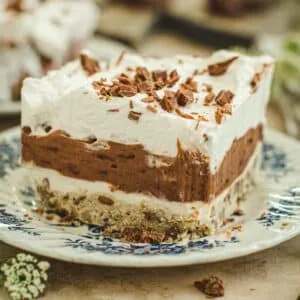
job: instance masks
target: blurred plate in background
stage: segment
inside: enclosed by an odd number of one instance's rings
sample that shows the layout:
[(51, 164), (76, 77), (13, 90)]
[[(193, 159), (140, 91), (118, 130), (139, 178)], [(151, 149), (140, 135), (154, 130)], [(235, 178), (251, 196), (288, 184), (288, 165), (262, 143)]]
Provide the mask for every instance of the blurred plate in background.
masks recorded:
[[(119, 55), (121, 51), (125, 51), (129, 52), (133, 51), (127, 46), (122, 44), (122, 43), (106, 38), (100, 37), (96, 37), (91, 40), (89, 44), (86, 48), (88, 49), (101, 59), (103, 59), (107, 60), (114, 57)], [(21, 102), (14, 102), (10, 102), (0, 103), (0, 116), (8, 115), (12, 115), (19, 114), (21, 111)]]

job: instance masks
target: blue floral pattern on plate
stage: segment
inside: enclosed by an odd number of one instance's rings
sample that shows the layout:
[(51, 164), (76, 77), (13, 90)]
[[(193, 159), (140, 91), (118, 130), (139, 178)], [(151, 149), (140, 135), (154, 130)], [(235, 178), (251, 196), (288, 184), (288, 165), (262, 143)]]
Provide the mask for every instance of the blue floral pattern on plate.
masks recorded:
[[(20, 153), (20, 142), (17, 131), (0, 140), (0, 179), (0, 211), (0, 225), (3, 229), (3, 240), (9, 243), (28, 250), (62, 259), (94, 264), (109, 265), (143, 266), (188, 264), (195, 262), (201, 263), (229, 258), (253, 252), (267, 247), (265, 241), (269, 239), (269, 245), (277, 244), (280, 239), (285, 240), (300, 232), (300, 190), (282, 183), (294, 177), (294, 186), (298, 186), (296, 176), (300, 177), (296, 162), (291, 161), (291, 155), (287, 148), (291, 146), (276, 143), (276, 133), (271, 133), (271, 139), (264, 144), (264, 155), (262, 167), (267, 175), (267, 184), (280, 186), (281, 194), (277, 193), (275, 198), (270, 197), (268, 207), (263, 215), (244, 224), (244, 230), (232, 231), (193, 241), (174, 243), (144, 244), (134, 244), (124, 243), (110, 238), (106, 238), (101, 235), (101, 230), (96, 226), (66, 226), (48, 223), (33, 214), (31, 218), (26, 217), (27, 212), (31, 212), (31, 204), (36, 201), (34, 191), (30, 186), (22, 185), (17, 187), (17, 199), (22, 199), (23, 210), (18, 207), (18, 203), (11, 200), (12, 195), (3, 188), (7, 175), (20, 169), (18, 161)], [(140, 258), (149, 257), (158, 259), (154, 262), (146, 261), (135, 261), (134, 257)], [(116, 263), (108, 257), (119, 257), (120, 255), (127, 258), (123, 262)], [(55, 241), (55, 254), (47, 249), (53, 247), (52, 241)], [(169, 257), (170, 262), (162, 261), (159, 257)], [(298, 148), (299, 152), (300, 148), (297, 144), (293, 146)], [(282, 228), (282, 224), (290, 224)], [(252, 237), (253, 231), (257, 237)]]

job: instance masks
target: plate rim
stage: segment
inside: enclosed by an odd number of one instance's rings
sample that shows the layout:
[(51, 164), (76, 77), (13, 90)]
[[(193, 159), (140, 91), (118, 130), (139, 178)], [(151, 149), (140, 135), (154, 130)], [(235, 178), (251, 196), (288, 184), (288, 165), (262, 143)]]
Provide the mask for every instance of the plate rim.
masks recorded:
[[(239, 248), (232, 248), (228, 251), (219, 251), (216, 256), (203, 252), (191, 252), (172, 255), (166, 255), (162, 254), (154, 255), (149, 255), (117, 254), (110, 254), (79, 251), (76, 255), (72, 254), (73, 249), (69, 249), (71, 253), (68, 253), (68, 249), (60, 252), (60, 248), (52, 249), (50, 245), (39, 245), (35, 243), (27, 242), (22, 239), (22, 243), (12, 234), (10, 238), (8, 231), (0, 230), (0, 240), (5, 244), (33, 253), (46, 257), (57, 260), (79, 264), (102, 266), (134, 268), (171, 267), (175, 267), (208, 263), (213, 263), (237, 258), (256, 253), (273, 247), (289, 240), (300, 234), (300, 228), (298, 225), (297, 228), (289, 232), (287, 231), (283, 234), (279, 234), (271, 239), (257, 241)], [(287, 140), (298, 145), (300, 151), (300, 142), (295, 139), (273, 129), (266, 128), (266, 135), (277, 137), (281, 139)], [(21, 130), (20, 126), (17, 126), (0, 133), (0, 140), (19, 134)]]

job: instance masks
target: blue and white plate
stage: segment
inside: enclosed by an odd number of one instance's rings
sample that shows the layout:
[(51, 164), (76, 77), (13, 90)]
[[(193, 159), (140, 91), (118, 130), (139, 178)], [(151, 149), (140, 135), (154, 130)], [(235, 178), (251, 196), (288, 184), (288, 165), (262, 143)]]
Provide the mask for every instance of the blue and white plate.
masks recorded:
[(37, 199), (32, 189), (28, 184), (28, 177), (25, 170), (19, 166), (20, 144), (20, 128), (15, 128), (0, 135), (0, 238), (3, 242), (34, 253), (62, 260), (79, 263), (98, 265), (136, 267), (174, 266), (213, 262), (246, 255), (272, 247), (295, 236), (300, 233), (300, 144), (296, 141), (274, 131), (267, 130), (264, 148), (264, 159), (262, 167), (266, 174), (264, 183), (260, 184), (251, 194), (248, 203), (248, 215), (236, 218), (233, 228), (224, 229), (222, 233), (195, 241), (176, 243), (144, 244), (129, 244), (102, 237), (100, 229), (93, 226), (66, 226), (52, 223), (43, 219), (33, 212)]

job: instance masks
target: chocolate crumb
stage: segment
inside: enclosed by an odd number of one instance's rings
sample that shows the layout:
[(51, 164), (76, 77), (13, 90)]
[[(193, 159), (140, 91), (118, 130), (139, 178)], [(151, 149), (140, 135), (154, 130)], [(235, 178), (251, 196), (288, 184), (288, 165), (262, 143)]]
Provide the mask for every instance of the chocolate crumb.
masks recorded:
[(213, 86), (207, 83), (203, 83), (202, 86), (203, 86), (207, 89), (205, 90), (210, 93), (211, 91), (212, 93), (213, 88), (211, 87)]
[(175, 93), (171, 91), (167, 90), (166, 90), (163, 98), (160, 102), (161, 107), (168, 112), (170, 112), (174, 111), (176, 104), (176, 102)]
[(218, 105), (223, 106), (226, 104), (231, 103), (234, 96), (234, 95), (231, 91), (227, 90), (221, 90), (217, 95), (215, 101)]
[(124, 58), (125, 54), (125, 51), (122, 51), (119, 57), (116, 62), (116, 66), (120, 65), (120, 64)]
[(235, 56), (223, 62), (221, 62), (209, 65), (208, 67), (208, 71), (210, 76), (219, 76), (225, 74), (229, 66), (237, 59), (238, 59), (238, 56)]
[(101, 70), (98, 62), (96, 59), (92, 58), (85, 54), (80, 54), (80, 62), (83, 69), (87, 74), (89, 76), (90, 76), (100, 71)]
[(219, 278), (216, 276), (211, 276), (209, 277), (204, 279), (200, 281), (196, 281), (194, 282), (194, 286), (203, 293), (208, 296), (215, 297), (223, 297), (224, 295), (224, 285), (223, 280)]
[(48, 125), (44, 128), (44, 129), (46, 133), (48, 133), (52, 130), (52, 126)]
[(300, 300), (300, 295), (298, 295), (297, 300)]
[(128, 115), (128, 119), (132, 120), (137, 121), (139, 120), (142, 114), (142, 113), (137, 112), (133, 111), (130, 111)]
[(31, 134), (32, 131), (30, 127), (28, 126), (24, 126), (22, 129), (23, 133), (27, 135)]
[(117, 112), (121, 111), (117, 108), (113, 109), (109, 109), (106, 111), (111, 112)]
[(157, 112), (157, 109), (150, 105), (147, 105), (146, 108), (147, 110), (152, 112), (155, 113)]
[(209, 92), (205, 97), (204, 101), (204, 105), (206, 106), (210, 105), (213, 101), (215, 97), (215, 94), (213, 92)]
[(207, 134), (203, 134), (204, 141), (207, 142), (208, 140), (209, 139)]

